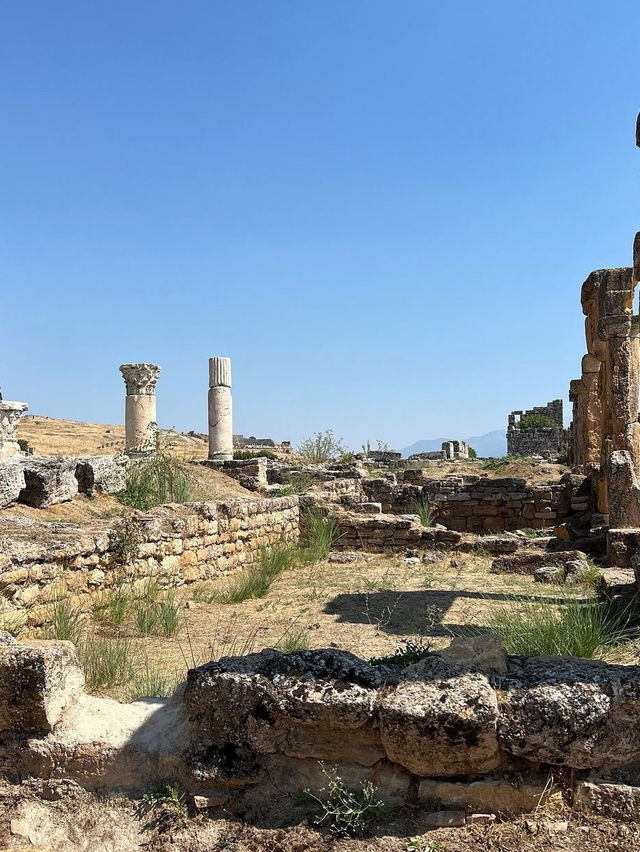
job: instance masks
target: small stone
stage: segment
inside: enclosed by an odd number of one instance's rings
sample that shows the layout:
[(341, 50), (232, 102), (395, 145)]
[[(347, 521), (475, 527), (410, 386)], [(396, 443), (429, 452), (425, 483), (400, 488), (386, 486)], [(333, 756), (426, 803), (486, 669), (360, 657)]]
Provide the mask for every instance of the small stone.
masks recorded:
[(329, 553), (328, 560), (331, 563), (345, 564), (357, 561), (358, 555), (354, 552), (338, 552), (334, 551)]
[(196, 809), (200, 810), (224, 805), (228, 800), (229, 796), (222, 793), (208, 796), (194, 795), (193, 800)]
[(416, 565), (420, 564), (420, 559), (417, 557), (412, 557), (405, 557), (404, 560), (404, 564), (410, 566)]
[(423, 555), (423, 561), (428, 564), (435, 564), (444, 561), (445, 557), (441, 552), (433, 550), (427, 550)]
[(557, 821), (545, 823), (545, 826), (548, 830), (550, 834), (554, 834), (563, 833), (568, 830), (568, 821), (564, 820), (560, 820), (562, 821)]
[(460, 810), (452, 810), (450, 811), (440, 811), (428, 813), (421, 820), (423, 825), (430, 828), (449, 827), (460, 827), (465, 825), (466, 821), (466, 815), (464, 811)]
[(536, 582), (547, 583), (561, 583), (563, 579), (563, 573), (562, 568), (555, 566), (543, 566), (536, 569), (535, 570), (533, 575)]
[(466, 820), (466, 824), (489, 824), (495, 822), (496, 818), (495, 814), (481, 813), (467, 815)]

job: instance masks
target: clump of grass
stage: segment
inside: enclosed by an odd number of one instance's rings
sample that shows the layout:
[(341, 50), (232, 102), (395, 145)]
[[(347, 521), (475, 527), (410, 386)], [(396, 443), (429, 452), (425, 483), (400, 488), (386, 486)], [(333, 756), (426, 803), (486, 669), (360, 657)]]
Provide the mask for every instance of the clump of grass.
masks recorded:
[(311, 562), (316, 562), (326, 558), (329, 554), (339, 534), (339, 528), (336, 520), (327, 516), (320, 508), (307, 508), (301, 516), (301, 529), (302, 537), (300, 551), (302, 561)]
[(412, 513), (418, 516), (423, 527), (431, 527), (434, 525), (437, 513), (437, 510), (427, 497), (423, 497), (412, 505)]
[(179, 606), (174, 593), (170, 592), (157, 604), (158, 610), (158, 625), (163, 635), (167, 637), (175, 635), (179, 631), (181, 620), (179, 610)]
[(135, 652), (132, 645), (126, 638), (120, 637), (107, 638), (96, 635), (85, 636), (78, 648), (79, 657), (84, 670), (87, 688), (91, 691), (103, 687), (110, 687), (127, 683), (133, 678), (135, 667)]
[(133, 676), (129, 697), (130, 702), (145, 698), (164, 698), (172, 695), (181, 678), (177, 672), (167, 673), (152, 665), (146, 658), (144, 664), (136, 670)]
[(390, 655), (371, 658), (369, 662), (373, 666), (393, 665), (404, 668), (430, 656), (434, 653), (432, 646), (428, 643), (421, 641), (403, 640), (400, 646)]
[(94, 616), (97, 621), (114, 626), (120, 626), (131, 608), (133, 604), (133, 596), (131, 590), (123, 585), (117, 585), (102, 592), (99, 597), (94, 610)]
[(136, 602), (134, 620), (136, 629), (140, 636), (148, 636), (154, 634), (157, 630), (159, 614), (157, 602), (143, 599)]
[(586, 601), (575, 598), (565, 598), (559, 606), (546, 602), (535, 602), (522, 604), (516, 608), (512, 605), (494, 611), (489, 615), (488, 626), (492, 633), (501, 638), (508, 653), (529, 656), (552, 655), (573, 656), (583, 658), (602, 658), (614, 647), (638, 635), (638, 629), (633, 623), (633, 611), (628, 607), (621, 607), (614, 601), (591, 599)]
[(130, 507), (143, 510), (171, 502), (176, 503), (184, 503), (195, 498), (196, 486), (196, 479), (190, 465), (170, 452), (170, 448), (162, 444), (158, 437), (154, 453), (128, 466), (125, 488), (118, 496), (119, 501)]
[(309, 631), (302, 627), (296, 627), (294, 621), (285, 631), (275, 645), (275, 648), (285, 653), (290, 653), (300, 650), (308, 650), (310, 647)]
[(142, 802), (147, 808), (161, 810), (163, 818), (158, 820), (157, 829), (171, 830), (172, 825), (184, 826), (186, 824), (187, 812), (185, 801), (185, 794), (180, 791), (177, 785), (165, 784), (157, 787), (143, 795)]
[(392, 813), (389, 806), (376, 798), (374, 785), (369, 781), (365, 781), (360, 788), (348, 788), (342, 778), (333, 770), (326, 770), (323, 765), (322, 770), (327, 780), (327, 787), (320, 790), (318, 796), (306, 788), (304, 796), (320, 807), (320, 813), (315, 821), (317, 825), (326, 824), (332, 834), (337, 837), (353, 836), (362, 833), (370, 822), (377, 821), (387, 821)]
[(225, 589), (211, 592), (211, 601), (222, 603), (239, 603), (245, 600), (262, 597), (267, 593), (271, 585), (278, 575), (293, 565), (295, 561), (295, 552), (293, 548), (287, 545), (276, 545), (270, 548), (261, 548), (258, 561), (229, 582)]
[(82, 611), (76, 606), (71, 604), (66, 597), (57, 597), (53, 602), (51, 618), (43, 629), (43, 637), (47, 639), (65, 640), (77, 644), (81, 636), (83, 627), (82, 620)]

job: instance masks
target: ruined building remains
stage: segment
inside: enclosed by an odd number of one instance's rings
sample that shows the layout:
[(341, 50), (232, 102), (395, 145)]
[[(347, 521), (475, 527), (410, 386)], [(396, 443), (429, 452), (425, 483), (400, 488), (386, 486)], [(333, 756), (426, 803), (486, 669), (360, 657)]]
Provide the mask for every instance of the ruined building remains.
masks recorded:
[[(581, 300), (585, 321), (586, 351), (581, 363), (581, 376), (570, 383), (570, 397), (573, 407), (573, 421), (570, 427), (569, 449), (571, 462), (576, 470), (591, 476), (593, 489), (602, 521), (609, 525), (608, 550), (610, 559), (614, 564), (634, 567), (638, 578), (640, 570), (636, 553), (640, 552), (640, 426), (638, 419), (639, 376), (639, 317), (634, 303), (636, 286), (640, 278), (640, 234), (635, 235), (632, 267), (596, 270), (588, 276), (582, 287)], [(640, 115), (636, 128), (636, 144), (640, 146)]]
[(211, 357), (209, 361), (208, 426), (209, 424), (209, 459), (217, 461), (227, 461), (233, 459), (233, 434), (232, 411), (231, 382), (231, 362), (229, 357)]
[[(509, 455), (541, 455), (547, 457), (557, 456), (565, 451), (566, 441), (566, 433), (563, 427), (563, 403), (561, 399), (557, 399), (550, 402), (545, 406), (537, 406), (529, 410), (511, 412), (508, 417), (507, 442), (507, 451)], [(548, 421), (549, 425), (537, 425), (536, 421), (544, 421)], [(527, 424), (531, 419), (532, 425)]]
[(24, 402), (6, 401), (0, 399), (0, 460), (14, 455), (20, 451), (20, 447), (17, 440), (17, 429), (18, 423), (22, 415), (28, 408), (28, 404)]
[(147, 363), (121, 364), (120, 368), (126, 387), (125, 414), (125, 450), (128, 454), (147, 451), (152, 447), (155, 426), (157, 421), (155, 389), (161, 368), (155, 364)]

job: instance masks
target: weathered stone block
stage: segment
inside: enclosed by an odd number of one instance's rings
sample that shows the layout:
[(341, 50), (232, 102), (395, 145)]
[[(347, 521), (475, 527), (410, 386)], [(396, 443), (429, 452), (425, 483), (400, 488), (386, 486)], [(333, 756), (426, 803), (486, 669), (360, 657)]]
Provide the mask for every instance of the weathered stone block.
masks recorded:
[(0, 731), (51, 731), (60, 720), (65, 709), (75, 702), (83, 689), (84, 677), (73, 646), (70, 642), (34, 640), (0, 646)]
[(78, 483), (75, 476), (76, 459), (68, 457), (27, 457), (23, 462), (25, 485), (19, 496), (19, 502), (38, 508), (43, 508), (54, 504), (71, 500), (78, 492)]
[(388, 758), (415, 774), (428, 777), (444, 777), (460, 775), (475, 775), (494, 769), (500, 762), (496, 732), (498, 713), (497, 698), (486, 677), (479, 673), (461, 673), (461, 669), (446, 663), (437, 657), (430, 657), (404, 670), (406, 679), (381, 694), (378, 706), (378, 715), (383, 746)]
[(25, 482), (23, 466), (20, 459), (0, 460), (0, 509), (18, 501), (21, 492), (25, 486)]
[(125, 486), (126, 470), (128, 458), (124, 456), (103, 455), (103, 456), (82, 457), (78, 459), (75, 471), (75, 476), (78, 482), (78, 489), (80, 493), (89, 494), (95, 491), (110, 494), (114, 494), (123, 490)]

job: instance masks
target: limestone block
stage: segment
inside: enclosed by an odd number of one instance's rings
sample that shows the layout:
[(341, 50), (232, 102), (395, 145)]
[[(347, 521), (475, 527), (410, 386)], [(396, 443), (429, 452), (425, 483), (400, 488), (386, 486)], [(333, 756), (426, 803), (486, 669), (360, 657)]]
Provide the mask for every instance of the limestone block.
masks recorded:
[(283, 654), (270, 648), (258, 654), (226, 658), (189, 671), (185, 693), (185, 701), (191, 724), (192, 736), (224, 745), (249, 746), (259, 753), (281, 752), (292, 756), (352, 762), (371, 765), (385, 756), (372, 717), (378, 688), (383, 684), (383, 673), (347, 652), (330, 649)]
[(0, 460), (0, 508), (6, 507), (17, 501), (21, 492), (25, 487), (25, 482), (23, 466), (20, 459), (9, 459), (7, 460)]
[(379, 700), (378, 713), (382, 742), (388, 759), (423, 777), (441, 777), (479, 774), (496, 768), (500, 761), (496, 731), (498, 712), (497, 698), (486, 677), (479, 673), (465, 673), (434, 655), (404, 670), (406, 679), (393, 688), (383, 692)]
[(628, 821), (640, 821), (640, 787), (598, 780), (596, 781), (582, 781), (577, 785), (574, 796), (574, 803), (584, 809), (612, 819), (616, 819)]
[(484, 811), (495, 814), (514, 814), (532, 811), (544, 800), (548, 787), (544, 781), (515, 784), (503, 779), (486, 779), (470, 782), (453, 782), (430, 779), (423, 779), (419, 785), (418, 799), (423, 802), (436, 803), (443, 806), (463, 808), (467, 811)]
[(70, 642), (32, 640), (0, 647), (0, 730), (21, 732), (28, 731), (51, 731), (60, 720), (66, 708), (73, 704), (83, 692), (84, 677), (73, 646)]
[(82, 457), (78, 459), (75, 471), (75, 475), (78, 482), (78, 489), (80, 493), (89, 494), (95, 491), (113, 495), (123, 490), (125, 486), (126, 465), (128, 460), (126, 456), (118, 455), (103, 455), (101, 456)]
[(449, 662), (464, 667), (492, 673), (504, 673), (507, 669), (507, 657), (502, 641), (496, 636), (486, 635), (471, 637), (455, 637), (448, 647), (439, 652), (439, 656)]
[(535, 657), (531, 658), (515, 658), (508, 676), (492, 678), (493, 685), (500, 690), (501, 697), (498, 736), (501, 745), (507, 752), (537, 762), (568, 766), (576, 769), (624, 766), (640, 759), (640, 667), (607, 665), (601, 662), (555, 657)]
[(28, 457), (23, 460), (25, 486), (19, 495), (19, 502), (38, 508), (44, 507), (71, 500), (78, 492), (78, 482), (75, 476), (76, 459), (68, 457), (42, 457)]

